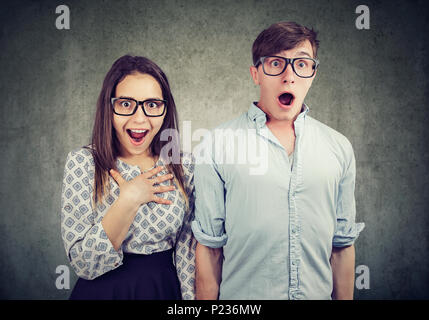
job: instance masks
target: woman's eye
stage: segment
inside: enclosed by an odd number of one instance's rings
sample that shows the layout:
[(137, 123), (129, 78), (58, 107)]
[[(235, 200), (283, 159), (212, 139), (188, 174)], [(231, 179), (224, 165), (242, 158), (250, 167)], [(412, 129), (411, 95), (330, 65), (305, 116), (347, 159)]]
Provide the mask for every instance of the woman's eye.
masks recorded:
[(129, 108), (131, 106), (131, 102), (127, 101), (123, 101), (121, 104), (122, 107)]
[(154, 108), (158, 107), (157, 103), (155, 102), (149, 102), (148, 105), (149, 108)]

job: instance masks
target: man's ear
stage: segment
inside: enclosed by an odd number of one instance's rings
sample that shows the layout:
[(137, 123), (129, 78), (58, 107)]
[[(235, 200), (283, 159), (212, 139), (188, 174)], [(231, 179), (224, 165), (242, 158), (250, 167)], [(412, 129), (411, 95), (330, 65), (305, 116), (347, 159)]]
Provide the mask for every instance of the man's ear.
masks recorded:
[(308, 79), (311, 80), (310, 83), (310, 88), (312, 84), (316, 77), (318, 70), (319, 69), (316, 69), (314, 75), (310, 78)]
[(258, 69), (254, 66), (252, 65), (250, 68), (250, 73), (253, 80), (256, 85), (259, 85), (258, 73)]

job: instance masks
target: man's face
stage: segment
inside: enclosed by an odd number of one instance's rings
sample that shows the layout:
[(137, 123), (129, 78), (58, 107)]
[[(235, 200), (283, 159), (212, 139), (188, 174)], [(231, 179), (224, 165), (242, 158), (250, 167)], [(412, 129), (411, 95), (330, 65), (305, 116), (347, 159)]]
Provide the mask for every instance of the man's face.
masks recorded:
[[(257, 105), (268, 115), (268, 121), (275, 120), (293, 122), (300, 112), (306, 95), (315, 77), (316, 73), (310, 78), (302, 78), (295, 74), (290, 63), (284, 72), (276, 76), (269, 76), (264, 73), (261, 63), (257, 68), (253, 66), (250, 67), (250, 71), (255, 84), (260, 85), (260, 98)], [(312, 46), (309, 40), (305, 40), (292, 49), (282, 51), (272, 55), (288, 58), (294, 58), (301, 57), (314, 58)]]

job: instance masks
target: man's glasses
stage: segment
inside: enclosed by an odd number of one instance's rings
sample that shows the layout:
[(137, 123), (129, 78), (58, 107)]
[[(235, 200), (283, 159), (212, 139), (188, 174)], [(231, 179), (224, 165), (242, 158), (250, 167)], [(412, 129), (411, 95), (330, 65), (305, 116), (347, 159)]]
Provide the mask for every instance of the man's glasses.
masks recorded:
[(137, 110), (138, 106), (141, 105), (144, 113), (147, 117), (160, 117), (165, 113), (167, 100), (152, 99), (148, 99), (143, 101), (138, 101), (132, 98), (127, 98), (121, 97), (119, 98), (111, 98), (111, 105), (112, 103), (114, 113), (118, 115), (126, 116), (130, 116), (134, 114)]
[(260, 58), (258, 62), (254, 66), (257, 67), (261, 64), (265, 74), (271, 76), (276, 76), (282, 74), (290, 63), (293, 70), (296, 75), (302, 78), (309, 78), (313, 76), (316, 70), (319, 65), (319, 61), (311, 58), (304, 57), (300, 57), (291, 59), (278, 56), (265, 56)]

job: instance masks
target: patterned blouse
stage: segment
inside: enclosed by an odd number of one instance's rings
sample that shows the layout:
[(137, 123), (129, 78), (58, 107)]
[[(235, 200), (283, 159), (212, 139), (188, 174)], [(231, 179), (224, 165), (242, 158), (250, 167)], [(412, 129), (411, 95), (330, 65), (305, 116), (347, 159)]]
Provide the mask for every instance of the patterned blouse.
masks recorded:
[[(195, 298), (194, 286), (195, 276), (195, 251), (196, 241), (192, 235), (190, 224), (194, 217), (194, 186), (193, 182), (194, 162), (192, 154), (184, 153), (182, 159), (184, 174), (185, 190), (189, 199), (189, 209), (185, 210), (186, 204), (182, 193), (177, 189), (156, 195), (172, 201), (172, 205), (164, 205), (153, 202), (149, 202), (140, 206), (126, 237), (118, 251), (114, 249), (103, 228), (101, 220), (110, 207), (118, 197), (120, 189), (114, 179), (110, 177), (110, 192), (95, 208), (93, 198), (94, 175), (95, 169), (94, 162), (91, 152), (86, 147), (69, 152), (66, 163), (62, 190), (61, 205), (61, 233), (64, 243), (65, 249), (71, 265), (80, 278), (91, 280), (122, 265), (123, 252), (141, 254), (149, 254), (174, 248), (174, 259), (183, 299), (190, 300)], [(116, 164), (118, 170), (123, 178), (128, 181), (141, 174), (140, 168), (126, 163), (117, 158)], [(160, 157), (155, 166), (165, 165)], [(169, 185), (171, 181), (165, 181), (159, 185)], [(164, 169), (157, 176), (167, 173)]]

